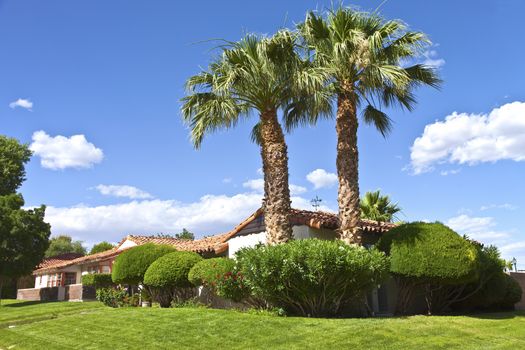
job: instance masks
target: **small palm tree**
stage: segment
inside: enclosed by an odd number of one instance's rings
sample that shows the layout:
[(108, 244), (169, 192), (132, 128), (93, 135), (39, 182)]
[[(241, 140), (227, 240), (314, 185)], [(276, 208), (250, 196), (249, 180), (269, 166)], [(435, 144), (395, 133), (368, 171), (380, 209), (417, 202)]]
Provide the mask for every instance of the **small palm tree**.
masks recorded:
[[(341, 8), (329, 12), (325, 18), (309, 12), (304, 23), (299, 25), (298, 29), (308, 50), (313, 51), (313, 60), (316, 65), (325, 69), (329, 77), (324, 88), (337, 102), (336, 124), (337, 140), (337, 158), (336, 162), (339, 182), (338, 197), (341, 239), (348, 243), (362, 244), (362, 236), (358, 226), (360, 216), (358, 176), (358, 148), (357, 143), (358, 113), (361, 109), (362, 119), (366, 124), (372, 124), (384, 137), (392, 130), (392, 121), (381, 108), (396, 106), (411, 110), (416, 102), (413, 89), (421, 85), (439, 86), (440, 81), (433, 67), (416, 64), (404, 67), (404, 64), (420, 54), (424, 47), (430, 43), (424, 33), (408, 31), (400, 21), (386, 21), (375, 13), (358, 12), (349, 8)], [(292, 119), (288, 127), (294, 127), (299, 121)], [(310, 117), (306, 122), (315, 123), (317, 119)]]
[(398, 219), (396, 215), (397, 213), (401, 212), (401, 208), (399, 207), (397, 203), (392, 203), (388, 195), (381, 195), (380, 190), (370, 192), (366, 192), (364, 196), (360, 201), (361, 218), (371, 220), (387, 222), (391, 222)]
[(200, 146), (205, 135), (222, 128), (232, 128), (242, 119), (253, 115), (254, 110), (258, 118), (252, 132), (252, 139), (260, 145), (265, 183), (265, 195), (263, 203), (268, 244), (283, 243), (291, 238), (292, 230), (289, 218), (291, 201), (290, 201), (287, 147), (281, 125), (278, 120), (278, 111), (282, 110), (283, 118), (300, 118), (307, 113), (314, 115), (328, 114), (330, 109), (330, 99), (321, 104), (323, 94), (318, 92), (325, 78), (321, 70), (311, 66), (308, 60), (303, 60), (297, 54), (295, 33), (284, 30), (269, 38), (263, 38), (249, 34), (237, 43), (226, 43), (220, 56), (210, 64), (209, 69), (188, 79), (187, 83), (188, 95), (183, 98), (182, 114), (185, 122), (190, 126), (192, 139), (196, 148)]

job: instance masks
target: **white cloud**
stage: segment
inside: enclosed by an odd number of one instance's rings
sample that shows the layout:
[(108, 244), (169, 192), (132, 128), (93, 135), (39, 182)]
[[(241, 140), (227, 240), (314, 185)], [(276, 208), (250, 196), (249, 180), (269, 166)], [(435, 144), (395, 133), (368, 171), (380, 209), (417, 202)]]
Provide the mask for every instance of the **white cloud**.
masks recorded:
[(228, 184), (232, 182), (232, 178), (228, 177), (226, 179), (225, 177), (222, 181), (223, 183)]
[(494, 109), (488, 114), (472, 114), (455, 112), (446, 117), (444, 121), (437, 121), (426, 126), (422, 135), (415, 140), (411, 148), (411, 165), (415, 175), (434, 170), (435, 164), (450, 163), (473, 165), (484, 162), (495, 162), (499, 160), (525, 161), (525, 102), (513, 102)]
[(148, 199), (154, 197), (150, 194), (133, 186), (123, 185), (105, 185), (101, 184), (95, 187), (102, 195), (119, 197), (123, 197), (133, 199)]
[[(259, 193), (263, 193), (264, 191), (264, 180), (262, 179), (250, 179), (242, 184), (243, 187)], [(292, 196), (302, 194), (308, 191), (307, 190), (306, 188), (298, 185), (290, 184), (289, 186), (290, 192)]]
[(424, 61), (421, 63), (428, 66), (434, 66), (432, 67), (438, 68), (442, 67), (447, 62), (443, 59), (438, 57), (438, 54), (436, 50), (432, 49), (431, 50), (427, 50), (423, 53)]
[(315, 189), (318, 189), (327, 187), (331, 187), (337, 183), (338, 179), (337, 175), (333, 173), (330, 173), (323, 169), (317, 169), (306, 175), (307, 180), (313, 184)]
[(503, 203), (505, 204), (493, 204), (481, 206), (480, 209), (482, 211), (490, 210), (491, 209), (497, 209), (512, 210), (516, 210), (517, 208), (517, 206), (512, 205), (508, 203)]
[(243, 187), (260, 193), (264, 192), (264, 180), (262, 179), (250, 179), (242, 184)]
[(59, 135), (52, 137), (42, 130), (34, 133), (32, 137), (33, 142), (29, 147), (35, 154), (41, 158), (41, 165), (46, 168), (55, 170), (69, 168), (91, 168), (94, 164), (102, 162), (103, 157), (103, 151), (91, 143), (87, 141), (84, 135), (74, 135), (68, 138), (64, 136)]
[[(195, 233), (200, 237), (229, 231), (261, 206), (262, 194), (251, 192), (229, 196), (225, 195), (205, 195), (195, 202), (185, 203), (174, 200), (137, 200), (126, 203), (109, 205), (93, 206), (80, 205), (72, 207), (60, 207), (48, 206), (46, 212), (46, 221), (51, 224), (53, 234), (69, 234), (90, 244), (103, 240), (115, 242), (129, 234), (179, 233), (182, 228), (186, 228)], [(312, 210), (310, 200), (300, 197), (291, 197), (293, 208), (306, 209)], [(327, 211), (333, 211), (324, 205), (319, 209)]]
[(509, 236), (508, 233), (500, 231), (494, 230), (496, 223), (493, 217), (473, 217), (463, 214), (456, 217), (450, 218), (446, 223), (446, 225), (461, 234), (466, 234), (471, 238), (485, 243), (492, 244), (501, 240)]
[(458, 174), (461, 170), (459, 169), (454, 169), (450, 170), (444, 170), (440, 172), (440, 175), (445, 176)]
[(29, 99), (22, 99), (20, 98), (15, 101), (11, 102), (9, 105), (10, 108), (14, 109), (18, 107), (26, 109), (30, 111), (32, 110), (33, 104)]

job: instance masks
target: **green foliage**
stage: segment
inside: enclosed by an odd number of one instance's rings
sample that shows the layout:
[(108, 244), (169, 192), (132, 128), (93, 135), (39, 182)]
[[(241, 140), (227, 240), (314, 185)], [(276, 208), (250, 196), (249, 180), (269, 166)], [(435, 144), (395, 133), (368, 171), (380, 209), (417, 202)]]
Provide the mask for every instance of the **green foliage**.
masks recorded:
[(255, 297), (265, 300), (273, 305), (298, 314), (315, 316), (337, 314), (343, 305), (351, 302), (360, 301), (364, 294), (380, 283), (388, 270), (388, 260), (384, 254), (376, 250), (368, 250), (362, 247), (350, 246), (340, 241), (328, 241), (313, 239), (291, 241), (289, 243), (272, 246), (261, 246), (243, 249), (236, 254), (241, 275), (235, 276), (249, 287)]
[[(328, 73), (328, 78), (322, 89), (334, 97), (339, 96), (352, 96), (356, 106), (363, 106), (362, 115), (363, 121), (374, 126), (384, 137), (392, 130), (392, 120), (381, 109), (397, 106), (411, 111), (416, 101), (412, 91), (423, 84), (438, 88), (440, 82), (436, 70), (429, 66), (418, 64), (407, 66), (403, 64), (419, 56), (430, 42), (424, 33), (408, 31), (406, 27), (401, 21), (384, 19), (377, 12), (371, 13), (363, 12), (342, 7), (323, 13), (311, 12), (307, 14), (306, 20), (298, 25), (298, 30), (308, 50), (313, 56), (313, 63)], [(287, 127), (292, 128), (302, 123), (314, 123), (316, 119), (308, 118), (297, 120), (289, 119)]]
[(391, 202), (389, 196), (385, 195), (381, 195), (380, 190), (365, 193), (364, 197), (360, 201), (361, 217), (365, 219), (387, 222), (391, 222), (395, 219), (397, 219), (396, 214), (400, 212), (401, 208), (396, 204)]
[(177, 251), (164, 255), (152, 263), (147, 270), (144, 276), (144, 282), (146, 286), (157, 288), (187, 288), (193, 286), (188, 279), (188, 274), (192, 267), (203, 260), (201, 256), (194, 252), (182, 251)]
[(392, 229), (384, 235), (378, 244), (378, 248), (390, 254), (390, 270), (393, 274), (423, 282), (446, 284), (457, 284), (471, 281), (477, 278), (478, 268), (478, 251), (474, 245), (443, 224), (439, 223), (430, 223), (416, 222), (398, 226)]
[(114, 285), (111, 274), (105, 273), (97, 273), (93, 274), (87, 274), (82, 276), (82, 284), (86, 286), (92, 286), (96, 288), (102, 288), (109, 287)]
[(86, 249), (82, 245), (82, 241), (73, 241), (71, 236), (65, 235), (59, 235), (51, 238), (50, 242), (49, 247), (46, 251), (45, 256), (47, 257), (51, 257), (67, 253), (76, 253), (84, 255), (86, 254)]
[(167, 245), (157, 245), (150, 243), (134, 247), (120, 254), (115, 260), (112, 270), (112, 279), (115, 284), (128, 284), (137, 285), (143, 282), (146, 271), (153, 262), (159, 258), (169, 253), (176, 251), (174, 247)]
[(242, 272), (238, 271), (237, 272), (235, 268), (234, 271), (230, 271), (216, 277), (215, 281), (211, 283), (212, 286), (218, 295), (224, 298), (231, 300), (235, 302), (241, 302), (252, 296), (252, 291), (251, 286), (247, 284)]
[(22, 144), (16, 139), (0, 135), (0, 196), (3, 196), (15, 193), (25, 180), (25, 165), (30, 159), (32, 153), (29, 149), (28, 145)]
[(24, 201), (22, 196), (17, 194), (9, 194), (11, 195), (0, 196), (0, 276), (11, 277), (17, 277), (30, 274), (35, 267), (40, 263), (49, 244), (50, 225), (44, 221), (45, 213), (45, 206), (27, 210), (21, 209), (24, 205)]
[(182, 232), (175, 235), (176, 240), (177, 239), (188, 240), (194, 240), (195, 238), (194, 234), (186, 229), (184, 227)]
[(94, 245), (91, 249), (89, 253), (90, 255), (106, 251), (114, 248), (114, 245), (108, 242), (104, 241)]
[(105, 305), (113, 308), (122, 307), (126, 305), (126, 299), (128, 295), (126, 289), (110, 288), (99, 288), (96, 292), (96, 296), (97, 300), (101, 302)]
[(235, 265), (235, 261), (231, 259), (227, 258), (211, 258), (209, 259), (205, 259), (194, 265), (188, 274), (188, 278), (191, 283), (195, 286), (211, 286), (216, 281), (218, 277), (223, 276), (228, 272), (233, 272)]

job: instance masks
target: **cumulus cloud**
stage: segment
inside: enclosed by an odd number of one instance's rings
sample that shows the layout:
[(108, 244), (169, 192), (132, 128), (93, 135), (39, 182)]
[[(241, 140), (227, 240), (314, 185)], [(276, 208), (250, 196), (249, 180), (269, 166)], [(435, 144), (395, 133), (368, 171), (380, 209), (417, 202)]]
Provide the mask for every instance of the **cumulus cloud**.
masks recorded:
[(480, 163), (502, 160), (525, 161), (525, 102), (513, 102), (494, 109), (488, 114), (472, 114), (455, 112), (446, 117), (444, 121), (437, 121), (426, 126), (422, 135), (415, 140), (411, 148), (411, 166), (415, 175), (434, 170), (436, 164), (449, 163), (474, 165)]
[(317, 169), (306, 175), (307, 180), (313, 184), (315, 189), (318, 189), (327, 187), (331, 187), (337, 183), (338, 179), (336, 174), (330, 173), (323, 169)]
[[(48, 206), (46, 212), (46, 221), (51, 224), (53, 234), (69, 234), (90, 244), (103, 240), (115, 242), (129, 234), (137, 234), (178, 233), (182, 228), (186, 228), (195, 233), (199, 237), (225, 232), (230, 230), (260, 207), (262, 202), (262, 194), (254, 192), (247, 192), (230, 196), (224, 195), (206, 195), (194, 202), (186, 203), (175, 200), (136, 200), (126, 203), (108, 205), (92, 206), (81, 205), (70, 207), (60, 207)], [(312, 209), (310, 200), (294, 195), (291, 199), (293, 208), (306, 209)], [(327, 206), (322, 206), (320, 210), (331, 211)]]
[[(259, 193), (263, 193), (264, 191), (264, 180), (262, 179), (250, 179), (242, 184), (243, 187)], [(302, 194), (308, 191), (306, 188), (298, 185), (292, 184), (289, 185), (290, 193), (292, 196)]]
[(497, 225), (493, 217), (474, 217), (464, 214), (451, 218), (445, 224), (461, 234), (466, 234), (471, 238), (485, 243), (492, 244), (510, 236), (506, 232), (498, 231), (493, 228)]
[(29, 147), (35, 154), (41, 158), (41, 165), (45, 168), (54, 170), (70, 168), (91, 168), (94, 164), (102, 162), (103, 157), (103, 151), (87, 140), (84, 135), (75, 135), (68, 137), (59, 135), (52, 137), (42, 130), (34, 133), (32, 137), (33, 142)]
[(18, 107), (26, 109), (31, 111), (33, 106), (33, 102), (32, 102), (28, 99), (24, 99), (20, 98), (15, 101), (11, 102), (9, 105), (10, 108), (14, 109)]
[(422, 63), (422, 64), (435, 67), (435, 68), (439, 68), (445, 65), (446, 61), (443, 59), (438, 57), (438, 52), (434, 49), (430, 49), (432, 50), (426, 50), (423, 54), (424, 59)]
[(133, 186), (125, 185), (105, 185), (101, 184), (95, 187), (102, 195), (119, 197), (123, 197), (133, 199), (148, 199), (154, 197), (150, 194)]

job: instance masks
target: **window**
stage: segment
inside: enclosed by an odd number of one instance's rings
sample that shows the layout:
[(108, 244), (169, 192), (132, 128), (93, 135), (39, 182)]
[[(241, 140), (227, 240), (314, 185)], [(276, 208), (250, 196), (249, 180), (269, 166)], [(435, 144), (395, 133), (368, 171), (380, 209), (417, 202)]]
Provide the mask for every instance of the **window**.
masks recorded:
[(110, 273), (110, 267), (106, 265), (102, 266), (101, 267), (101, 272), (104, 273)]
[(64, 285), (69, 285), (76, 284), (76, 273), (74, 272), (66, 272), (65, 275), (64, 281)]

